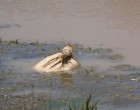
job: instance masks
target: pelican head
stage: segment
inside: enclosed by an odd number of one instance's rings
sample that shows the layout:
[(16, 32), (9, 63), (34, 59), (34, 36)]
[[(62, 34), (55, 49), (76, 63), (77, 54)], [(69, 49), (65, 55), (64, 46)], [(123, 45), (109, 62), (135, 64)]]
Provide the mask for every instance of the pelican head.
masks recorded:
[(72, 43), (69, 43), (66, 45), (73, 49), (74, 47)]

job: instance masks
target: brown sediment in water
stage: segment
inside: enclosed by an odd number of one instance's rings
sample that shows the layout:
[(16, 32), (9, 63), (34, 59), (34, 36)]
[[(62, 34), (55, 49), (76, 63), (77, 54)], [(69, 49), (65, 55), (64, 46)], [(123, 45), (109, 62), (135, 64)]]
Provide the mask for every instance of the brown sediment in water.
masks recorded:
[[(102, 102), (109, 103), (109, 105), (106, 109), (121, 109), (127, 110), (132, 109), (139, 110), (140, 107), (132, 106), (139, 103), (140, 79), (139, 72), (140, 63), (139, 58), (140, 51), (139, 50), (140, 20), (140, 1), (136, 0), (119, 0), (115, 1), (109, 0), (100, 0), (96, 1), (88, 0), (59, 0), (50, 0), (30, 1), (26, 0), (22, 1), (14, 0), (9, 1), (0, 1), (0, 39), (0, 44), (2, 40), (12, 40), (12, 42), (7, 45), (7, 41), (0, 50), (0, 72), (1, 70), (0, 77), (1, 88), (0, 90), (1, 96), (0, 104), (4, 107), (8, 104), (7, 101), (15, 101), (9, 106), (15, 109), (15, 104), (20, 108), (30, 109), (33, 108), (41, 108), (48, 101), (43, 97), (48, 89), (51, 88), (53, 95), (56, 96), (55, 91), (58, 91), (59, 96), (68, 96), (77, 98), (76, 96), (80, 94), (78, 97), (82, 97), (90, 91), (92, 91), (97, 99), (101, 99)], [(53, 41), (64, 41), (68, 42), (70, 41), (78, 44), (77, 50), (75, 50), (76, 56), (80, 58), (81, 64), (86, 67), (79, 69), (77, 73), (68, 78), (68, 77), (51, 76), (45, 77), (37, 73), (34, 73), (28, 68), (38, 61), (43, 57), (57, 52), (64, 45), (60, 43), (56, 45), (48, 45), (47, 43)], [(31, 43), (16, 44), (15, 39), (19, 39), (20, 41), (31, 42)], [(34, 94), (30, 93), (32, 87), (36, 88)], [(7, 98), (13, 93), (14, 97)], [(22, 96), (17, 96), (21, 93), (25, 94)], [(38, 44), (43, 41), (46, 44)], [(85, 49), (87, 45), (90, 47)], [(47, 87), (47, 90), (43, 89)], [(37, 91), (41, 89), (43, 91)], [(66, 100), (62, 100), (63, 103)], [(103, 110), (105, 107), (103, 104)]]
[(69, 0), (65, 1), (66, 0), (59, 1), (55, 0), (51, 1), (50, 0), (46, 1), (42, 0), (38, 2), (39, 1), (33, 1), (33, 2), (25, 0), (24, 2), (19, 1), (15, 1), (0, 1), (1, 10), (0, 13), (1, 18), (0, 19), (0, 28), (1, 26), (0, 32), (2, 39), (20, 39), (26, 41), (34, 41), (38, 40), (42, 42), (47, 41), (72, 41), (76, 43), (80, 43), (89, 45), (93, 47), (100, 45), (111, 48), (117, 48), (125, 57), (126, 55), (126, 60), (124, 60), (124, 63), (131, 63), (132, 65), (139, 66), (139, 53), (140, 55), (139, 47), (140, 23), (139, 25), (140, 14), (140, 10), (139, 6), (140, 2), (137, 0), (132, 0), (134, 1), (128, 0), (121, 1), (119, 0), (115, 1), (109, 0), (101, 1), (103, 0), (93, 1), (89, 0), (85, 1), (77, 0), (78, 1), (73, 0)]

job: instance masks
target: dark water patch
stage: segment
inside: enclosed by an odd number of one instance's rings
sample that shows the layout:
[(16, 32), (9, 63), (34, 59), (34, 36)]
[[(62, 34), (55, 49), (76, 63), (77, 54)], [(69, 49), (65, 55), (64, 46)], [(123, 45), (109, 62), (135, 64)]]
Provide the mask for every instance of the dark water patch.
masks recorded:
[(114, 60), (123, 60), (124, 56), (123, 56), (120, 54), (113, 54), (115, 55), (111, 55), (107, 58), (109, 59)]
[(2, 24), (4, 25), (0, 25), (0, 29), (9, 28), (12, 26), (8, 24)]
[(123, 65), (118, 65), (113, 67), (114, 69), (119, 70), (125, 71), (126, 70), (136, 70), (137, 68), (128, 64), (121, 64)]
[(16, 28), (14, 27), (19, 28), (22, 27), (18, 24), (0, 24), (0, 30), (3, 29), (12, 28)]
[(136, 75), (140, 73), (140, 68), (138, 67), (133, 66), (128, 64), (120, 64), (118, 65), (112, 66), (107, 70), (110, 72), (112, 72), (112, 74), (118, 74), (127, 75), (130, 74), (128, 75), (135, 74)]

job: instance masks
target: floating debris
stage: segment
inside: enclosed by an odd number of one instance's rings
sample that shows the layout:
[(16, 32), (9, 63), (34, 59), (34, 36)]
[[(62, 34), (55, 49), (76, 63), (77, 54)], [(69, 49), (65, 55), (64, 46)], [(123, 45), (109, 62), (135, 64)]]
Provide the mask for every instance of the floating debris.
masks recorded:
[(8, 24), (0, 24), (0, 29), (9, 28), (12, 26)]
[(130, 80), (135, 81), (137, 82), (140, 78), (137, 78), (133, 76), (130, 76)]
[(21, 26), (18, 24), (0, 24), (0, 29), (4, 29), (14, 27), (20, 28)]
[(93, 53), (99, 53), (102, 54), (100, 53), (106, 54), (114, 52), (112, 49), (108, 48), (95, 48), (97, 49), (93, 49)]
[(108, 56), (109, 59), (114, 60), (121, 60), (125, 57), (120, 54), (115, 54), (113, 55)]
[(19, 44), (19, 40), (17, 39), (15, 40), (13, 40), (9, 41), (9, 44)]

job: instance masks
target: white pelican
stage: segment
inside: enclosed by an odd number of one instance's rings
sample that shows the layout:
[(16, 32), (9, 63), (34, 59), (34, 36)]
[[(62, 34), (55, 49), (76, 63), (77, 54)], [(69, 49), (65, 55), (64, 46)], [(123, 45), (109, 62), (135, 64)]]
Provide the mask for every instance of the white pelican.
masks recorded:
[(79, 65), (78, 61), (75, 59), (72, 53), (73, 51), (73, 45), (72, 43), (68, 43), (67, 46), (62, 49), (62, 52), (58, 53), (48, 56), (44, 59), (42, 60), (34, 66), (34, 69), (39, 72), (48, 72), (48, 73), (52, 72), (67, 71), (72, 70), (78, 67)]

